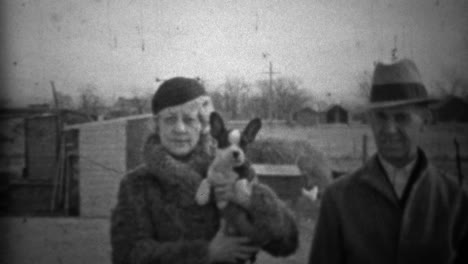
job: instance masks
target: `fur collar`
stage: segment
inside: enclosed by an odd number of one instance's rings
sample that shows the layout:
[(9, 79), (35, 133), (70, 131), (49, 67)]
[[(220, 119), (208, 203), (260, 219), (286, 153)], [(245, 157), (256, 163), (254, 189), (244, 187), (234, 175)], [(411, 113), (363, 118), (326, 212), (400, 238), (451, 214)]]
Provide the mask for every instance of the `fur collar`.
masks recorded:
[(180, 191), (187, 191), (194, 192), (203, 178), (206, 177), (206, 173), (209, 166), (213, 159), (212, 151), (210, 151), (212, 143), (209, 137), (203, 137), (200, 139), (200, 143), (188, 156), (181, 159), (175, 157), (170, 154), (166, 150), (160, 143), (159, 137), (155, 134), (149, 136), (144, 147), (144, 159), (146, 166), (151, 174), (160, 182), (165, 186), (174, 188), (183, 189)]

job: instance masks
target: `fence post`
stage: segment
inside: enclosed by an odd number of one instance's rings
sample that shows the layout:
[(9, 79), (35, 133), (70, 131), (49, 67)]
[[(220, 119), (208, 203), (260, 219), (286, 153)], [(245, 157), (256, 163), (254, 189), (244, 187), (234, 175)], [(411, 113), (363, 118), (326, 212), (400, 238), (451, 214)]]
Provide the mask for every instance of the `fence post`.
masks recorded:
[(364, 134), (363, 137), (362, 154), (362, 164), (364, 164), (366, 162), (368, 155), (367, 143), (368, 139), (367, 134)]

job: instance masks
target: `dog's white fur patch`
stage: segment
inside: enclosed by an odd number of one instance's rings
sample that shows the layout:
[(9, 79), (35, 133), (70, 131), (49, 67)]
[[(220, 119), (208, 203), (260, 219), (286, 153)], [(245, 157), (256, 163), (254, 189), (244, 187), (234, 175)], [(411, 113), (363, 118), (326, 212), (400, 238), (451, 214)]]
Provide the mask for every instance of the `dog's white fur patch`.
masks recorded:
[(228, 139), (231, 144), (233, 144), (238, 145), (240, 141), (240, 137), (241, 135), (239, 130), (235, 129), (236, 130), (232, 130), (229, 134)]
[(315, 186), (309, 190), (302, 188), (302, 195), (303, 195), (309, 199), (310, 201), (315, 202), (318, 198), (319, 189), (318, 186)]

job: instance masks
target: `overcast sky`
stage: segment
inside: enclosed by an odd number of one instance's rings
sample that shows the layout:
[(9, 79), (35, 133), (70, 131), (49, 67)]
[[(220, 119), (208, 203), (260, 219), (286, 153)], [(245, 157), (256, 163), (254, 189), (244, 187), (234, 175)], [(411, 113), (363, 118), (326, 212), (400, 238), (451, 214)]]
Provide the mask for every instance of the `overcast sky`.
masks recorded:
[[(17, 104), (36, 103), (51, 99), (50, 80), (54, 81), (58, 90), (75, 96), (82, 87), (94, 85), (102, 96), (113, 97), (156, 90), (155, 77), (163, 79), (177, 76), (202, 77), (212, 89), (222, 83), (227, 76), (244, 78), (248, 83), (267, 77), (268, 61), (272, 61), (276, 76), (298, 77), (309, 92), (322, 97), (329, 93), (341, 100), (351, 99), (357, 88), (357, 75), (364, 70), (372, 71), (373, 61), (390, 62), (392, 48), (396, 45), (399, 57), (409, 57), (416, 61), (427, 85), (440, 77), (442, 67), (455, 67), (461, 71), (468, 70), (468, 1), (462, 0), (274, 0), (253, 1), (249, 0), (229, 1), (216, 0), (196, 1), (166, 0), (19, 0), (15, 1), (2, 1), (4, 25), (2, 29), (2, 87), (7, 87), (10, 102)], [(269, 54), (265, 59), (263, 53)]]

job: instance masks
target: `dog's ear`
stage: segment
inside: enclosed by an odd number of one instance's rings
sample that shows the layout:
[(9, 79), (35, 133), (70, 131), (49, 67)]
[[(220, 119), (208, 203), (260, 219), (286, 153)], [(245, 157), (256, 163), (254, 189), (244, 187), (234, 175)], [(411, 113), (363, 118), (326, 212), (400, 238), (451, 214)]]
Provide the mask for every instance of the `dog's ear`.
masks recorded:
[(262, 124), (261, 125), (261, 120), (258, 118), (254, 118), (256, 119), (251, 120), (243, 131), (241, 137), (241, 141), (242, 145), (247, 146), (245, 145), (249, 144), (254, 141), (255, 138), (257, 134), (261, 128)]
[(218, 136), (225, 132), (225, 125), (223, 120), (220, 114), (216, 112), (212, 112), (210, 116), (210, 132), (213, 138), (218, 138)]

